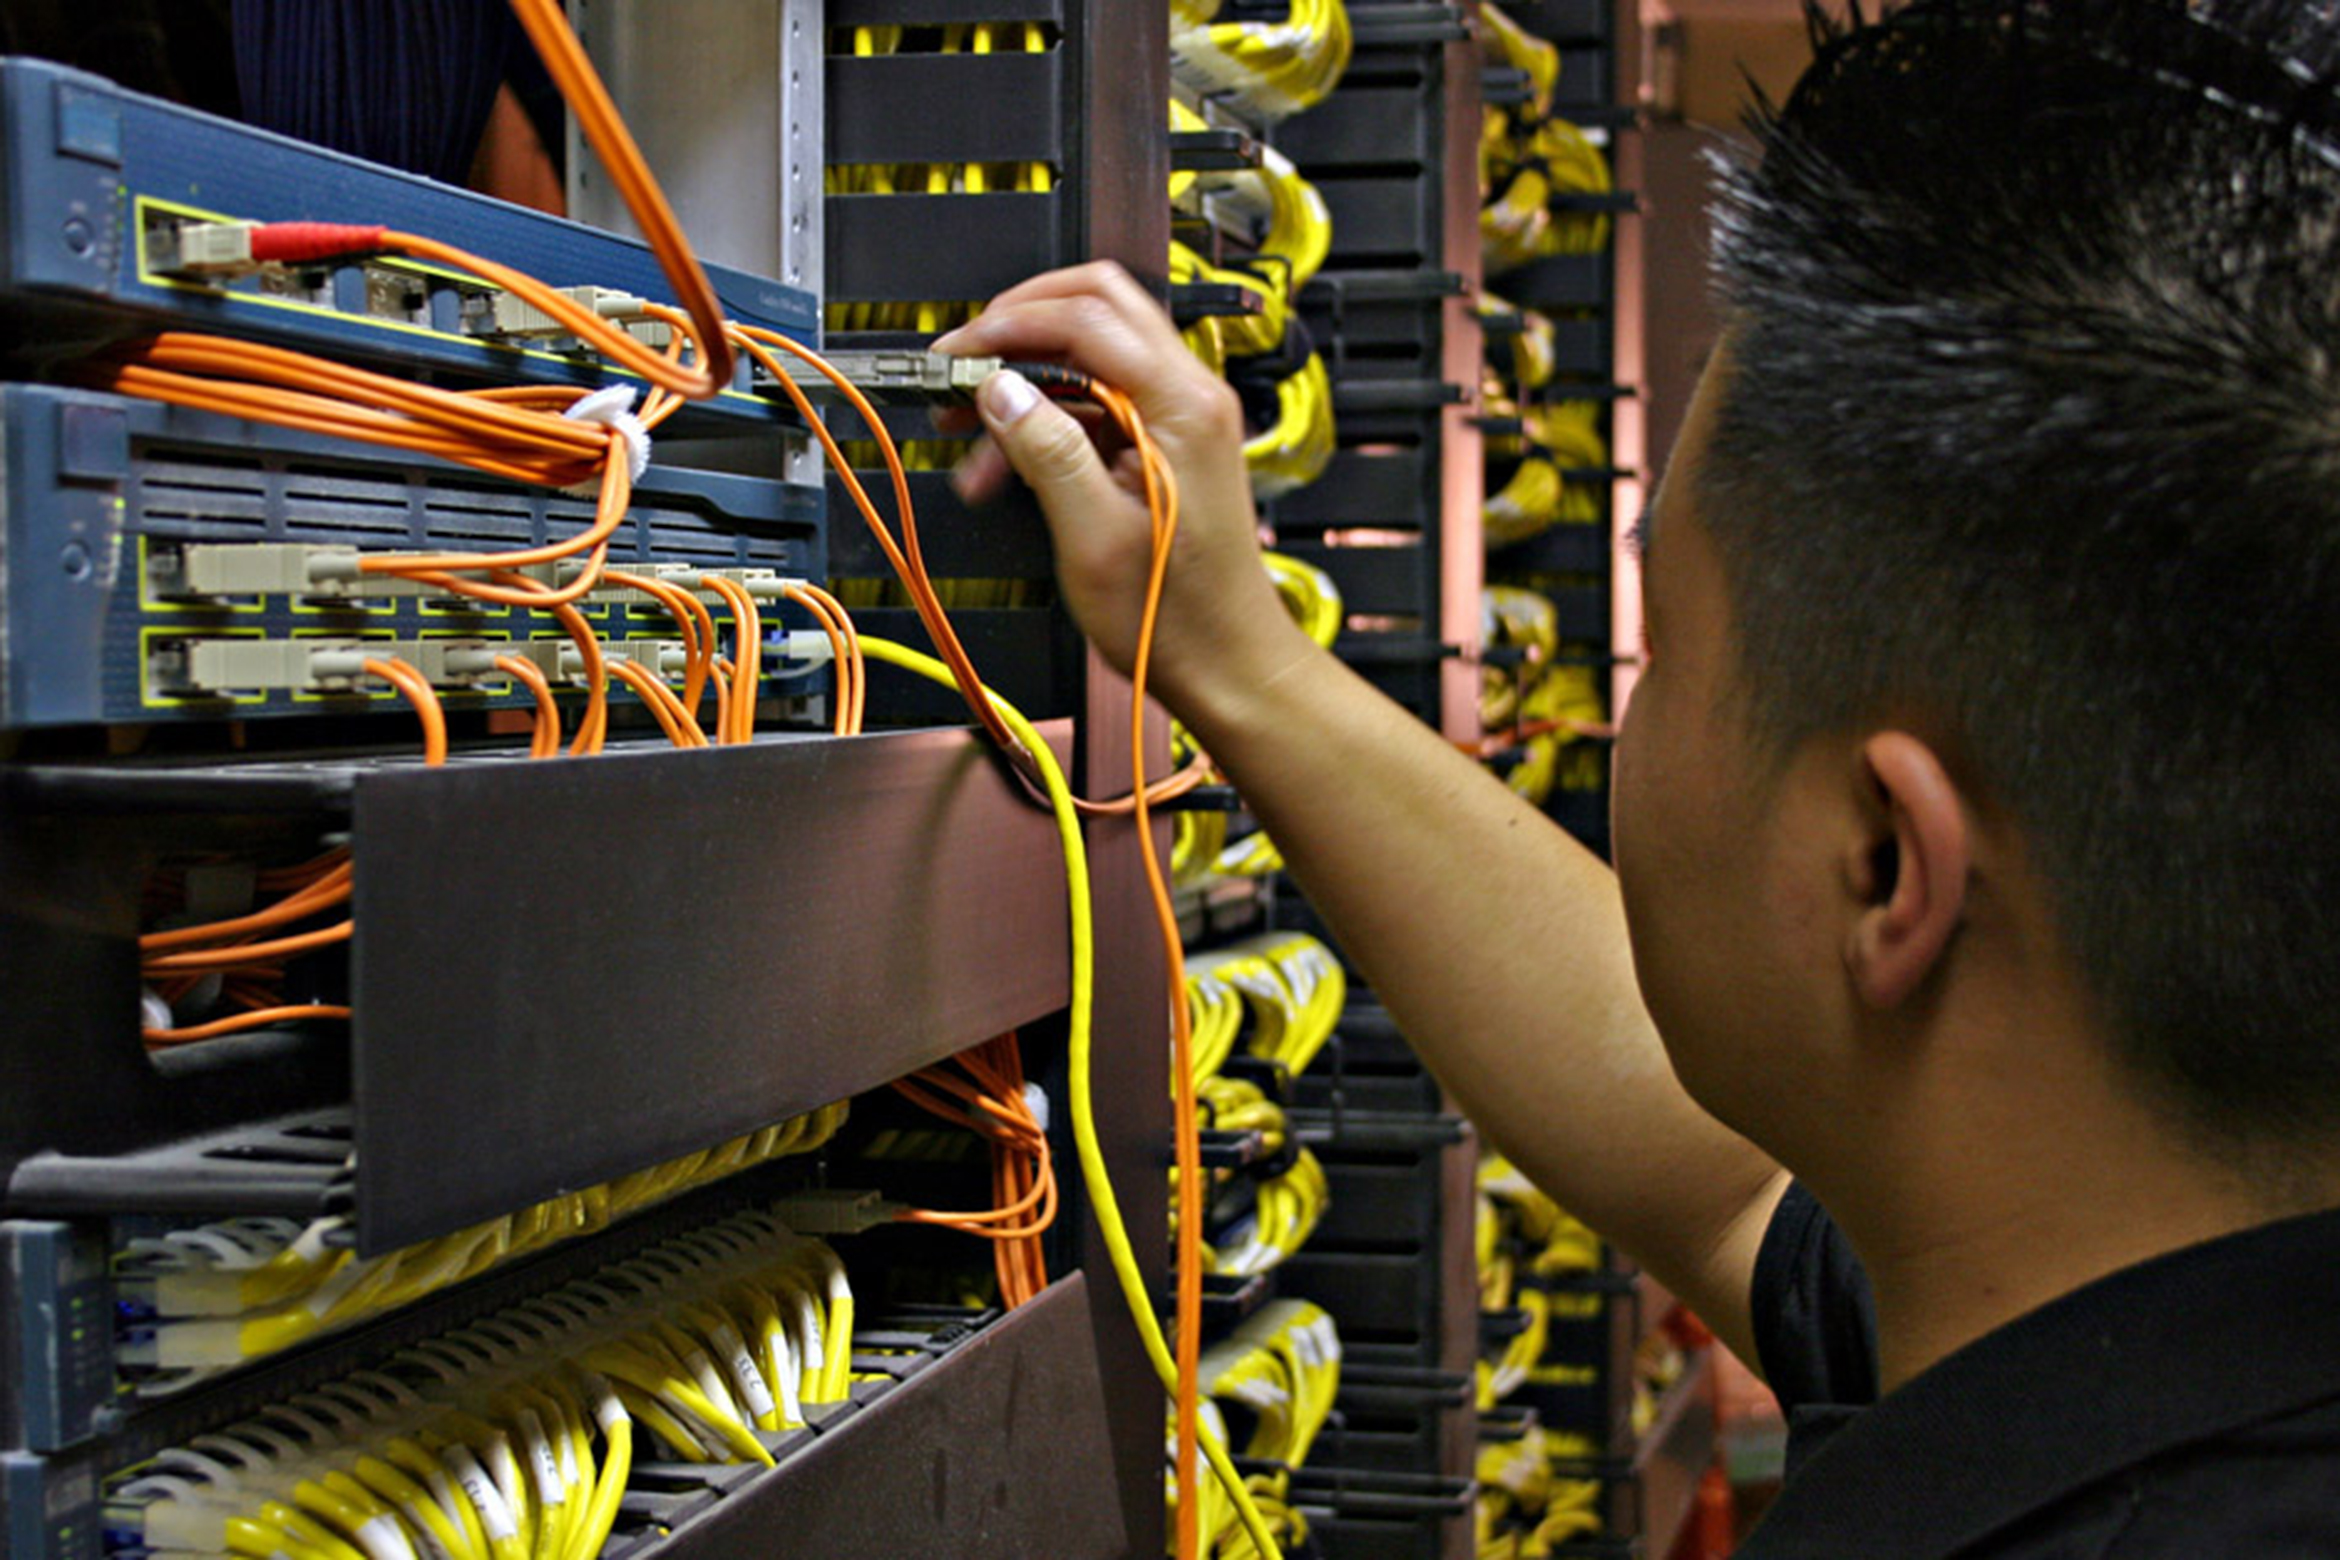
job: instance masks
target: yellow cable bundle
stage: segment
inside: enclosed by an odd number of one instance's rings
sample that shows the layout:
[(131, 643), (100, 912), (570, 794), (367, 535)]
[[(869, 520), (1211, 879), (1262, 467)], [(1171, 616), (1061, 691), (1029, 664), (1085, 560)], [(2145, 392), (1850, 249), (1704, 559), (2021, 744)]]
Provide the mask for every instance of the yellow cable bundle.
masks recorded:
[(1491, 275), (1549, 255), (1597, 253), (1606, 246), (1613, 226), (1606, 212), (1553, 209), (1555, 196), (1610, 194), (1614, 184), (1606, 157), (1577, 126), (1563, 119), (1544, 119), (1522, 135), (1512, 133), (1509, 117), (1483, 119), (1480, 153), (1483, 200), (1480, 218), (1484, 269)]
[(1244, 1447), (1244, 1456), (1303, 1466), (1315, 1439), (1330, 1416), (1339, 1385), (1342, 1348), (1334, 1321), (1319, 1307), (1305, 1300), (1282, 1299), (1269, 1303), (1237, 1325), (1229, 1337), (1204, 1352), (1201, 1371), (1205, 1394), (1222, 1405), (1238, 1404), (1253, 1415), (1253, 1430)]
[(1284, 871), (1284, 863), (1279, 851), (1265, 831), (1256, 831), (1231, 842), (1220, 854), (1212, 869), (1221, 875), (1243, 877), (1259, 877), (1272, 876)]
[(1213, 875), (1218, 856), (1225, 849), (1230, 823), (1228, 813), (1216, 810), (1192, 810), (1178, 812), (1173, 818), (1172, 876), (1175, 886), (1190, 887)]
[(1219, 964), (1208, 954), (1191, 956), (1186, 970), (1186, 999), (1189, 1005), (1192, 1032), (1190, 1050), (1198, 1086), (1215, 1076), (1235, 1049), (1246, 1012), (1246, 994), (1219, 974)]
[(1258, 1183), (1253, 1212), (1238, 1221), (1216, 1246), (1213, 1271), (1224, 1275), (1248, 1276), (1271, 1270), (1293, 1255), (1315, 1231), (1330, 1203), (1330, 1185), (1321, 1164), (1306, 1147), (1297, 1148), (1291, 1168)]
[(1221, 1131), (1260, 1132), (1264, 1146), (1271, 1154), (1282, 1150), (1288, 1129), (1284, 1108), (1268, 1097), (1259, 1085), (1249, 1080), (1215, 1075), (1198, 1079), (1198, 1095), (1208, 1113), (1210, 1126)]
[(1239, 1028), (1237, 1040), (1249, 1054), (1271, 1056), (1282, 1046), (1285, 1036), (1303, 1021), (1299, 1005), (1285, 979), (1276, 966), (1257, 949), (1240, 943), (1189, 957), (1189, 992), (1197, 990), (1197, 977), (1233, 994), (1241, 1002), (1243, 1016), (1249, 1020), (1247, 1028)]
[(134, 1535), (149, 1550), (345, 1560), (403, 1560), (421, 1553), (456, 1560), (591, 1560), (608, 1540), (641, 1436), (686, 1463), (773, 1462), (754, 1432), (802, 1424), (802, 1405), (842, 1399), (850, 1353), (852, 1294), (833, 1251), (795, 1235), (766, 1214), (752, 1210), (706, 1225), (455, 1331), (405, 1348), (379, 1369), (359, 1371), (154, 1457), (106, 1492), (108, 1527)]
[(1594, 524), (1605, 518), (1602, 497), (1595, 484), (1566, 482), (1563, 471), (1594, 469), (1606, 465), (1609, 450), (1598, 429), (1599, 403), (1570, 401), (1527, 408), (1523, 413), (1527, 454), (1482, 508), (1482, 529), (1487, 541), (1495, 546), (1523, 540), (1557, 524)]
[(1300, 175), (1296, 165), (1272, 147), (1264, 147), (1259, 170), (1236, 175), (1236, 184), (1255, 181), (1265, 190), (1269, 222), (1260, 244), (1261, 253), (1282, 259), (1290, 270), (1285, 291), (1294, 300), (1321, 268), (1329, 255), (1332, 233), (1330, 210), (1315, 185)]
[[(1528, 1265), (1535, 1277), (1546, 1280), (1596, 1271), (1602, 1264), (1602, 1245), (1599, 1235), (1563, 1210), (1499, 1154), (1483, 1155), (1477, 1174), (1477, 1187), (1496, 1204), (1500, 1215), (1519, 1239), (1537, 1248)], [(1598, 1311), (1601, 1297), (1589, 1294), (1553, 1296), (1554, 1316), (1578, 1319)]]
[(1523, 393), (1542, 388), (1551, 382), (1557, 367), (1555, 328), (1551, 319), (1538, 310), (1523, 310), (1492, 293), (1481, 292), (1477, 312), (1482, 321), (1514, 321), (1519, 329), (1510, 333), (1507, 345), (1510, 384)]
[(1329, 463), (1336, 449), (1329, 374), (1320, 355), (1312, 352), (1301, 369), (1276, 384), (1278, 415), (1272, 425), (1242, 445), (1255, 496), (1270, 500), (1315, 481)]
[(1552, 217), (1547, 205), (1552, 188), (1543, 170), (1530, 166), (1517, 168), (1503, 182), (1499, 193), (1482, 205), (1479, 217), (1483, 264), (1490, 275), (1518, 267), (1541, 254)]
[(1245, 995), (1254, 1022), (1245, 1047), (1251, 1054), (1280, 1061), (1294, 1077), (1303, 1072), (1336, 1029), (1348, 994), (1345, 970), (1327, 944), (1304, 933), (1288, 932), (1252, 937), (1198, 958)]
[[(1148, 1359), (1166, 1392), (1176, 1392), (1178, 1371), (1120, 1207), (1096, 1129), (1093, 1076), (1095, 953), (1092, 898), (1085, 840), (1071, 790), (1052, 751), (1028, 718), (988, 689), (985, 696), (1031, 759), (1047, 792), (1065, 869), (1070, 927), (1070, 999), (1067, 1020), (1067, 1069), (1076, 1154), (1114, 1276)], [(1280, 1555), (1274, 1536), (1227, 1451), (1225, 1434), (1206, 1422), (1199, 1436), (1202, 1453), (1218, 1483), (1216, 1496), (1234, 1504), (1238, 1518), (1265, 1556)], [(865, 636), (861, 644), (868, 658), (905, 669), (941, 686), (954, 686), (951, 671), (939, 660), (891, 641)]]
[[(1553, 118), (1540, 123), (1529, 140), (1529, 154), (1544, 164), (1553, 194), (1600, 195), (1613, 191), (1613, 180), (1608, 160), (1579, 127), (1564, 119)], [(1606, 213), (1561, 211), (1556, 213), (1542, 253), (1595, 253), (1606, 247), (1613, 224)]]
[(1561, 73), (1561, 56), (1555, 43), (1529, 33), (1490, 0), (1483, 0), (1479, 13), (1485, 29), (1484, 36), (1509, 66), (1524, 71), (1530, 78), (1532, 96), (1527, 112), (1541, 120), (1547, 113)]
[(1583, 743), (1571, 724), (1597, 726), (1604, 721), (1605, 709), (1594, 668), (1581, 665), (1554, 666), (1521, 698), (1517, 720), (1526, 727), (1548, 722), (1570, 723), (1528, 738), (1525, 759), (1506, 776), (1506, 783), (1518, 794), (1540, 806), (1563, 780), (1564, 763), (1581, 755), (1587, 763), (1571, 767), (1569, 790), (1586, 789), (1581, 778), (1589, 767), (1595, 789), (1605, 768), (1598, 751)]
[(1482, 665), (1480, 715), (1482, 731), (1496, 731), (1516, 725), (1525, 718), (1521, 710), (1522, 693), (1539, 682), (1558, 650), (1558, 611), (1549, 597), (1519, 587), (1499, 585), (1482, 589), (1480, 642), (1483, 651), (1519, 650), (1523, 658), (1515, 665), (1495, 664), (1492, 659)]
[(1262, 561), (1290, 615), (1309, 637), (1324, 648), (1330, 649), (1338, 637), (1344, 622), (1343, 600), (1337, 584), (1319, 567), (1271, 550), (1262, 554)]
[(1479, 1360), (1477, 1407), (1482, 1411), (1489, 1410), (1528, 1382), (1531, 1370), (1542, 1359), (1550, 1338), (1550, 1325), (1554, 1312), (1553, 1297), (1545, 1290), (1533, 1287), (1520, 1290), (1513, 1298), (1513, 1307), (1526, 1314), (1527, 1326), (1507, 1340), (1497, 1360)]
[(1249, 270), (1213, 265), (1191, 247), (1173, 239), (1170, 250), (1170, 280), (1175, 283), (1206, 282), (1239, 287), (1260, 301), (1257, 314), (1213, 317), (1200, 323), (1216, 326), (1225, 353), (1244, 357), (1275, 351), (1281, 345), (1289, 325), (1289, 305), (1283, 289), (1275, 281)]
[(1595, 1461), (1600, 1449), (1586, 1437), (1531, 1424), (1517, 1441), (1489, 1441), (1480, 1447), (1475, 1471), (1480, 1489), (1477, 1516), (1477, 1553), (1481, 1560), (1513, 1560), (1517, 1557), (1548, 1556), (1559, 1544), (1599, 1535), (1605, 1526), (1600, 1512), (1601, 1481), (1555, 1473), (1554, 1463)]
[[(1263, 1517), (1278, 1543), (1289, 1550), (1305, 1544), (1309, 1536), (1309, 1527), (1301, 1511), (1287, 1500), (1283, 1485), (1289, 1482), (1255, 1474), (1247, 1479)], [(1214, 1560), (1264, 1560), (1263, 1553), (1241, 1527), (1231, 1527), (1209, 1551)]]
[(1322, 101), (1334, 89), (1349, 62), (1353, 40), (1343, 0), (1293, 0), (1283, 20), (1216, 23), (1183, 17), (1177, 0), (1173, 0), (1172, 72), (1192, 90), (1205, 95), (1228, 94), (1261, 120), (1278, 120)]
[(1558, 653), (1559, 643), (1557, 608), (1548, 596), (1519, 587), (1493, 584), (1482, 589), (1481, 639), (1484, 649), (1520, 649), (1525, 656), (1522, 681), (1533, 682)]

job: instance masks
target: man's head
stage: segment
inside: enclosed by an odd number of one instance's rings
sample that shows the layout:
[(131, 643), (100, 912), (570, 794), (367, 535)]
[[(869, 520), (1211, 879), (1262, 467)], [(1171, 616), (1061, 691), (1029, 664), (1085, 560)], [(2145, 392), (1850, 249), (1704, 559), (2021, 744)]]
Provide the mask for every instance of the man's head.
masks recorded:
[[(1865, 766), (1864, 733), (1912, 731), (1969, 808), (2006, 820), (2040, 886), (2041, 905), (2127, 1081), (2198, 1141), (2269, 1163), (2340, 1140), (2340, 473), (2340, 93), (2314, 72), (2340, 63), (2331, 5), (2247, 1), (2206, 20), (2172, 0), (1922, 0), (1874, 25), (1814, 23), (1819, 58), (1783, 106), (1755, 116), (1761, 157), (1727, 170), (1716, 249), (1729, 331), (1670, 483), (1668, 512), (1695, 513), (1730, 625), (1720, 696), (1764, 786), (1826, 743)], [(1890, 897), (1901, 861), (1888, 831), (1860, 891)], [(1633, 803), (1620, 783), (1621, 860)]]

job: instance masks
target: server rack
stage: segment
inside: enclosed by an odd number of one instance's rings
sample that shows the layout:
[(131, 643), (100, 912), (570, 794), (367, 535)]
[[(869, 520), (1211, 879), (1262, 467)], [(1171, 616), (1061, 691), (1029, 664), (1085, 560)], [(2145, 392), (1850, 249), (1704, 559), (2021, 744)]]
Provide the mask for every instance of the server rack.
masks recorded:
[[(1610, 192), (1559, 197), (1562, 209), (1611, 215), (1611, 237), (1597, 252), (1548, 256), (1489, 279), (1515, 305), (1545, 311), (1554, 319), (1557, 375), (1546, 396), (1599, 401), (1610, 460), (1565, 474), (1599, 495), (1594, 522), (1556, 525), (1524, 540), (1486, 550), (1488, 577), (1537, 590), (1555, 603), (1564, 658), (1596, 668), (1612, 711), (1629, 682), (1638, 648), (1617, 635), (1622, 533), (1645, 494), (1637, 394), (1640, 364), (1637, 100), (1638, 12), (1600, 0), (1526, 0), (1505, 8), (1524, 28), (1559, 48), (1559, 86), (1549, 111), (1595, 135), (1610, 161), (1617, 186)], [(1554, 1289), (1579, 1299), (1589, 1315), (1553, 1329), (1543, 1360), (1566, 1368), (1567, 1385), (1528, 1383), (1489, 1421), (1489, 1434), (1504, 1435), (1506, 1417), (1522, 1415), (1583, 1436), (1598, 1452), (1571, 1472), (1602, 1484), (1608, 1540), (1588, 1542), (1583, 1551), (1671, 1555), (1689, 1523), (1699, 1480), (1712, 1458), (1714, 1428), (1709, 1389), (1711, 1342), (1660, 1287), (1612, 1254), (1601, 1269), (1575, 1275)], [(1605, 782), (1597, 789), (1553, 791), (1546, 811), (1592, 849), (1607, 854), (1609, 796)]]
[[(1473, 416), (1480, 342), (1471, 298), (1477, 279), (1475, 148), (1480, 74), (1466, 6), (1360, 2), (1348, 7), (1355, 48), (1339, 86), (1321, 104), (1272, 126), (1235, 122), (1239, 132), (1272, 146), (1320, 191), (1331, 216), (1331, 254), (1296, 302), (1307, 338), (1329, 369), (1337, 447), (1321, 478), (1262, 507), (1277, 551), (1322, 569), (1339, 589), (1345, 621), (1333, 651), (1426, 722), (1452, 733), (1475, 721), (1479, 450)], [(1340, 1396), (1299, 1483), (1321, 1552), (1334, 1557), (1461, 1557), (1472, 1553), (1470, 1373), (1478, 1326), (1470, 1279), (1472, 1137), (1370, 995), (1352, 982), (1350, 1001), (1322, 1058), (1285, 1086), (1292, 1132), (1322, 1163), (1331, 1192), (1326, 1216), (1306, 1245), (1274, 1272), (1275, 1292), (1317, 1302), (1339, 1323), (1344, 1353)], [(1329, 935), (1291, 883), (1276, 881), (1266, 911), (1275, 928)]]
[[(6, 1178), (0, 1520), (12, 1555), (78, 1557), (103, 1550), (90, 1499), (109, 1468), (430, 1329), (478, 1314), (745, 1194), (728, 1184), (156, 1407), (116, 1400), (104, 1226), (115, 1217), (350, 1211), (363, 1251), (430, 1236), (548, 1190), (585, 1185), (886, 1080), (1064, 1005), (1063, 914), (1048, 827), (966, 734), (914, 728), (842, 743), (806, 736), (702, 755), (633, 750), (571, 767), (465, 753), (436, 773), (366, 743), (240, 759), (229, 744), (117, 757), (101, 736), (10, 746), (0, 773), (0, 923), (11, 1017), (0, 1045)], [(976, 296), (1029, 270), (1101, 254), (1154, 273), (1164, 244), (1157, 200), (1166, 161), (1158, 121), (1166, 74), (1158, 24), (1102, 0), (999, 7), (790, 2), (737, 86), (765, 100), (780, 156), (775, 226), (732, 230), (761, 273), (815, 286), (825, 256), (828, 295)], [(824, 1554), (1119, 1554), (1160, 1552), (1160, 1398), (1086, 1223), (1058, 1240), (1059, 1282), (1015, 1313), (885, 1319), (902, 1360), (786, 1446), (774, 1471), (629, 1492), (636, 1553), (726, 1555), (819, 1533)], [(346, 836), (359, 863), (358, 1021), (346, 1052), (297, 1036), (260, 1036), (210, 1065), (148, 1063), (136, 1044), (138, 883), (158, 850)], [(1056, 165), (1056, 191), (968, 219), (1027, 247), (992, 251), (998, 274), (939, 288), (899, 262), (964, 258), (936, 241), (966, 208), (944, 197), (897, 213), (819, 197), (824, 65), (829, 133), (847, 155), (966, 157), (987, 124), (1043, 139), (1014, 149)], [(947, 61), (942, 100), (978, 106), (912, 151), (868, 146), (901, 82), (824, 55), (829, 29), (867, 19), (939, 22), (1003, 8), (1047, 23), (1054, 48), (1007, 64), (1016, 97), (996, 97), (1003, 61)], [(1037, 716), (1092, 796), (1127, 790), (1127, 690), (1079, 651), (1057, 612), (1035, 608), (969, 634), (979, 665), (1040, 645), (999, 680)], [(1159, 1075), (1164, 994), (1126, 824), (1095, 825), (1099, 952), (1098, 1067), (1118, 1079)], [(1166, 1230), (1159, 1165), (1168, 1125), (1165, 1091), (1131, 1086), (1101, 1100), (1100, 1132), (1157, 1289)], [(1037, 518), (966, 514), (920, 483), (937, 568), (1046, 575)], [(621, 94), (661, 77), (650, 8), (593, 0), (579, 18)], [(689, 444), (693, 459), (801, 478), (801, 459)], [(867, 568), (854, 540), (813, 524), (835, 575)], [(662, 120), (630, 102), (657, 158)], [(550, 977), (518, 991), (514, 970)]]

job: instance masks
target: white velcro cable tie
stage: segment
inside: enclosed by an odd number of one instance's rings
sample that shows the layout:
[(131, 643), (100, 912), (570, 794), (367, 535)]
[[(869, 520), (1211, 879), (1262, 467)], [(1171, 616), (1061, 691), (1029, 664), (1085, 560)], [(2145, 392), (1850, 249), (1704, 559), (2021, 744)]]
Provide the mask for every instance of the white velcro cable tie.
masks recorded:
[[(625, 441), (631, 481), (639, 483), (651, 462), (652, 442), (648, 429), (633, 411), (636, 391), (627, 386), (611, 385), (585, 395), (562, 412), (565, 419), (598, 424), (617, 430)], [(589, 481), (565, 490), (575, 496), (592, 497), (598, 493), (598, 481)]]

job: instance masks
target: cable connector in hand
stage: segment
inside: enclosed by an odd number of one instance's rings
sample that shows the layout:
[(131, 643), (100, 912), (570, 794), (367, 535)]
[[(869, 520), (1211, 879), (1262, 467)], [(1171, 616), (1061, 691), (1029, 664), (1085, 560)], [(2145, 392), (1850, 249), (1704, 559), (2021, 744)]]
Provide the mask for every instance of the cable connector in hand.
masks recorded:
[[(839, 373), (870, 400), (878, 405), (914, 405), (939, 400), (967, 400), (990, 375), (1006, 365), (998, 357), (958, 357), (930, 351), (905, 350), (833, 351), (823, 355)], [(815, 400), (840, 398), (834, 384), (807, 365), (787, 360), (788, 377)], [(768, 385), (768, 374), (759, 365), (757, 379)]]

